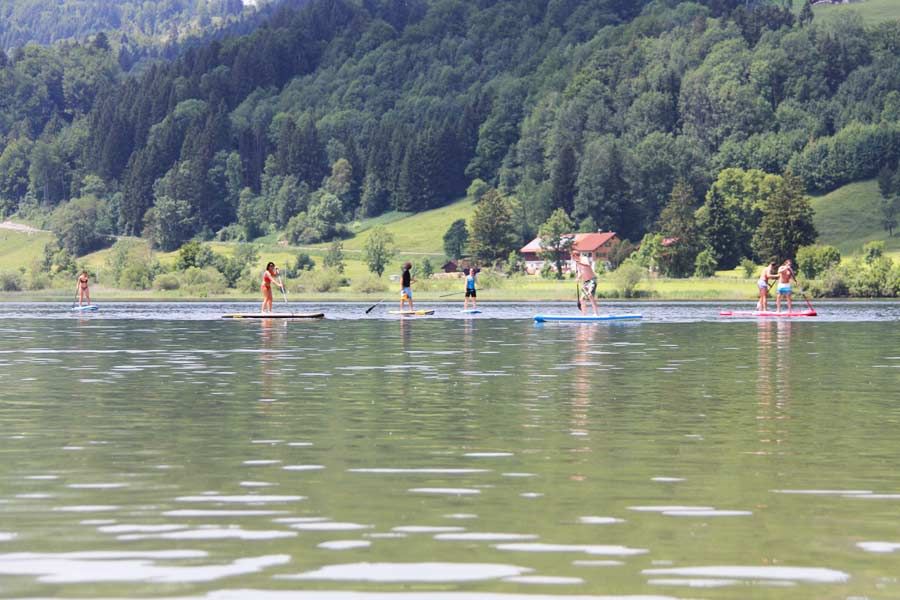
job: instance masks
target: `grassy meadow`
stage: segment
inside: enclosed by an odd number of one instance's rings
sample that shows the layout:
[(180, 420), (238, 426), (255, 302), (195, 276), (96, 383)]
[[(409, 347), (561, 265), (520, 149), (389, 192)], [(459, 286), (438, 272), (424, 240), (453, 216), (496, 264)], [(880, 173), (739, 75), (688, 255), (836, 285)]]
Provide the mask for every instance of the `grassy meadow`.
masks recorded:
[(880, 207), (881, 197), (877, 182), (872, 180), (850, 184), (825, 195), (813, 198), (812, 203), (815, 213), (814, 222), (819, 233), (819, 243), (831, 245), (837, 248), (845, 257), (859, 254), (863, 245), (868, 242), (880, 240), (885, 242), (887, 253), (896, 258), (900, 258), (900, 231), (895, 231), (892, 238), (882, 226), (880, 218)]
[[(817, 20), (823, 21), (843, 19), (854, 13), (859, 14), (865, 23), (871, 25), (886, 21), (900, 19), (900, 2), (896, 0), (864, 0), (848, 4), (821, 4), (814, 7), (814, 15)], [(799, 3), (795, 0), (795, 7)]]

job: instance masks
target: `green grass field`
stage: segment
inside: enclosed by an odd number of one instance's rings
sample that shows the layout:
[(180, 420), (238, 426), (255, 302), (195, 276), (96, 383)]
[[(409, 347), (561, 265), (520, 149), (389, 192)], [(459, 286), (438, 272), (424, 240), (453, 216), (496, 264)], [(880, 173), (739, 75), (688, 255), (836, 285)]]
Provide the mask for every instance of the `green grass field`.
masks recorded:
[(814, 7), (814, 14), (817, 22), (825, 22), (831, 20), (846, 18), (850, 13), (856, 13), (860, 15), (865, 23), (871, 25), (886, 21), (900, 19), (900, 2), (896, 0), (865, 0), (845, 5), (819, 5)]
[(900, 232), (896, 231), (894, 237), (889, 237), (887, 231), (883, 229), (880, 219), (880, 205), (881, 197), (876, 180), (852, 183), (842, 187), (826, 195), (811, 199), (815, 213), (814, 221), (819, 234), (819, 243), (835, 246), (844, 256), (859, 254), (863, 245), (868, 242), (878, 240), (885, 241), (887, 250), (892, 253), (900, 251)]
[(35, 259), (42, 257), (44, 247), (53, 238), (51, 233), (26, 233), (9, 230), (0, 230), (0, 270), (18, 270), (22, 267), (30, 268)]
[[(465, 199), (441, 208), (414, 214), (391, 212), (373, 219), (369, 219), (354, 223), (350, 229), (358, 232), (354, 237), (344, 241), (344, 249), (349, 253), (361, 251), (373, 226), (382, 225), (394, 236), (396, 249), (403, 255), (429, 255), (433, 258), (443, 258), (443, 235), (456, 219), (468, 219), (474, 211), (473, 200)], [(320, 244), (315, 247), (324, 248), (328, 244)]]

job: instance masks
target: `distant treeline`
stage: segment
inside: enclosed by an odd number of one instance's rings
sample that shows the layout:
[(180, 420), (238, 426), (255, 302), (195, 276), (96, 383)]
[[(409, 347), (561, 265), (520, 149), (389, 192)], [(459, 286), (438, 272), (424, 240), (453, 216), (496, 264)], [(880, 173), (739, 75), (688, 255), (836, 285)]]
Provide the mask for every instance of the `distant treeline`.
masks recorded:
[(60, 203), (89, 195), (112, 233), (143, 234), (161, 248), (175, 248), (190, 238), (246, 239), (284, 228), (291, 241), (314, 242), (342, 236), (345, 222), (391, 210), (422, 211), (461, 197), (472, 180), (480, 179), (518, 200), (521, 238), (529, 238), (556, 208), (563, 208), (582, 229), (606, 228), (635, 241), (654, 229), (677, 183), (696, 209), (721, 171), (732, 166), (780, 175), (790, 167), (808, 191), (824, 191), (896, 166), (900, 143), (900, 22), (868, 27), (852, 18), (816, 25), (807, 6), (798, 15), (779, 1), (713, 0), (682, 3), (672, 0), (315, 0), (301, 9), (282, 8), (255, 32), (189, 49), (174, 62), (152, 65), (140, 76), (125, 77), (105, 44), (92, 43), (45, 50), (27, 46), (0, 68), (0, 119), (0, 209), (5, 213), (51, 209)]

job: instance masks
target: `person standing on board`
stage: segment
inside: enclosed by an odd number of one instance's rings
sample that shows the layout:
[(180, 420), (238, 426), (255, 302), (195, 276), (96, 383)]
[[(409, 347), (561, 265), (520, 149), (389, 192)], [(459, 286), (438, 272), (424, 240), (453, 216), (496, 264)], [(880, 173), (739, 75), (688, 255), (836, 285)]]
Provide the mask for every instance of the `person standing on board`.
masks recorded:
[(262, 313), (272, 312), (273, 299), (272, 290), (272, 282), (278, 285), (283, 293), (284, 287), (278, 278), (278, 271), (273, 262), (268, 262), (262, 277), (261, 290), (263, 297), (261, 308)]
[(400, 307), (400, 311), (404, 310), (405, 303), (408, 301), (409, 305), (409, 311), (414, 311), (413, 298), (411, 287), (412, 278), (411, 275), (411, 269), (412, 265), (410, 262), (406, 262), (403, 266), (403, 270), (401, 276), (401, 286)]
[(91, 303), (89, 291), (89, 276), (86, 270), (83, 270), (77, 279), (76, 290), (79, 306), (85, 304), (90, 305)]
[(781, 313), (781, 302), (783, 296), (787, 301), (788, 313), (792, 312), (792, 289), (791, 282), (796, 282), (794, 270), (792, 268), (790, 259), (786, 259), (782, 265), (778, 269), (777, 275), (778, 279), (776, 302), (776, 311)]
[(594, 316), (598, 316), (598, 306), (595, 298), (596, 286), (596, 275), (591, 265), (590, 258), (574, 250), (572, 254), (575, 260), (575, 264), (577, 273), (577, 280), (579, 284), (579, 291), (581, 299), (581, 310), (582, 314), (586, 314), (586, 300), (590, 302), (592, 306)]
[(473, 310), (477, 309), (476, 290), (476, 270), (474, 266), (471, 266), (467, 271), (464, 304), (464, 310), (468, 310), (469, 298), (472, 297), (472, 308)]
[(757, 304), (757, 310), (764, 313), (767, 309), (768, 292), (770, 287), (769, 280), (779, 278), (775, 271), (776, 260), (772, 259), (760, 274), (757, 284), (758, 285), (759, 297)]

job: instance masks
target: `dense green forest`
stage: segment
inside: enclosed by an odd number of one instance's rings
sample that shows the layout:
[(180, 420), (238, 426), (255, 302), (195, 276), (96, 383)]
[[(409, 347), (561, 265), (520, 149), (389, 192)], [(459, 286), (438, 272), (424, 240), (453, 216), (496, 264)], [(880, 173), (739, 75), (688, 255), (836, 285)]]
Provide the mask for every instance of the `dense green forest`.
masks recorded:
[[(140, 234), (167, 250), (193, 238), (250, 239), (280, 229), (291, 243), (313, 243), (342, 236), (347, 221), (390, 210), (420, 211), (450, 202), (479, 180), (512, 199), (516, 237), (525, 241), (559, 207), (582, 229), (611, 229), (632, 240), (679, 222), (686, 237), (696, 209), (719, 238), (708, 241), (721, 266), (764, 251), (751, 238), (764, 223), (766, 201), (774, 207), (806, 192), (826, 191), (897, 168), (900, 140), (900, 22), (867, 27), (854, 17), (817, 24), (808, 9), (795, 13), (789, 2), (732, 0), (477, 0), (314, 0), (305, 7), (283, 7), (257, 30), (188, 49), (174, 61), (152, 65), (139, 75), (126, 76), (105, 39), (44, 48), (25, 45), (0, 65), (0, 210), (4, 215), (47, 213), (64, 202), (72, 205), (53, 214), (56, 230), (78, 229), (80, 235), (66, 236), (73, 253), (89, 251), (111, 234)], [(767, 174), (778, 178), (781, 200), (759, 194)]]

